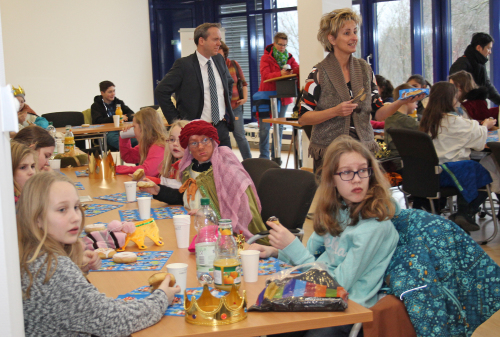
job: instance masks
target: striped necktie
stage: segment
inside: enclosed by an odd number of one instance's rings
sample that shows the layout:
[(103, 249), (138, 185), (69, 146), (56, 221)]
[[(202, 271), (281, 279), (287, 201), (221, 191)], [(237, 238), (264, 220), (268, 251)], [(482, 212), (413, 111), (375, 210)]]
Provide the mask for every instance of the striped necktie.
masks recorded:
[(210, 59), (207, 63), (208, 67), (208, 72), (209, 84), (211, 103), (211, 111), (212, 121), (215, 126), (218, 123), (220, 119), (217, 90), (215, 78)]

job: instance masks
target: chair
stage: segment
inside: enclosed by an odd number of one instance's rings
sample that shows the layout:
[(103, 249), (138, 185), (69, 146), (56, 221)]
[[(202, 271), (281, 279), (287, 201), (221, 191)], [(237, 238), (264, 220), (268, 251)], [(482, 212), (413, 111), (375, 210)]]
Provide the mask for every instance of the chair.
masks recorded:
[(83, 116), (84, 114), (84, 120), (85, 124), (90, 124), (91, 126), (92, 122), (91, 109), (87, 109), (83, 111), (82, 112)]
[(254, 183), (256, 189), (258, 189), (260, 181), (262, 176), (268, 169), (275, 168), (280, 168), (280, 166), (275, 162), (268, 159), (258, 158), (249, 158), (242, 161), (242, 165), (249, 174), (251, 178)]
[(75, 126), (79, 126), (85, 123), (84, 116), (82, 112), (78, 111), (65, 111), (63, 112), (58, 112), (48, 113), (43, 115), (49, 122), (53, 122), (53, 126), (57, 128), (60, 127), (64, 127), (67, 125)]
[[(303, 170), (272, 168), (264, 172), (260, 181), (257, 191), (262, 207), (261, 216), (264, 222), (271, 216), (276, 216), (282, 225), (289, 229), (293, 233), (302, 239), (303, 233), (302, 228), (308, 211), (313, 200), (317, 187), (314, 174)], [(250, 244), (261, 238), (265, 237), (270, 233), (266, 232), (262, 232), (255, 235), (247, 241)]]
[[(437, 214), (435, 208), (433, 200), (442, 198), (443, 197), (447, 198), (460, 194), (459, 189), (452, 187), (440, 187), (440, 174), (442, 171), (432, 140), (429, 135), (423, 132), (405, 129), (397, 129), (389, 128), (387, 131), (391, 136), (402, 160), (402, 176), (403, 180), (402, 189), (406, 199), (408, 193), (415, 197), (426, 198), (429, 200), (432, 213)], [(449, 200), (450, 211), (453, 209), (450, 198)]]

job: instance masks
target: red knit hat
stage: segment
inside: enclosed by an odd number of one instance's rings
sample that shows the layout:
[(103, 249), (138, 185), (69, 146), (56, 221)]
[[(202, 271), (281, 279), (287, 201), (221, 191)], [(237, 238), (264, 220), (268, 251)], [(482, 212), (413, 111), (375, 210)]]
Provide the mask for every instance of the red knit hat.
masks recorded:
[(194, 135), (204, 135), (212, 139), (220, 145), (220, 142), (218, 136), (217, 129), (211, 124), (202, 120), (198, 119), (190, 122), (182, 129), (179, 138), (181, 147), (185, 149), (188, 147), (189, 138)]

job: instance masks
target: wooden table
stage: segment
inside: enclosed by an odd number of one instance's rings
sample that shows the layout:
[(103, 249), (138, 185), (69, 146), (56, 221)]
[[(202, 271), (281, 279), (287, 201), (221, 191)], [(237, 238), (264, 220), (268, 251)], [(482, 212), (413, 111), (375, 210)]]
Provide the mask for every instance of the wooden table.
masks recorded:
[[(132, 335), (135, 336), (254, 336), (302, 330), (372, 321), (373, 315), (371, 311), (350, 300), (346, 312), (309, 312), (285, 313), (271, 312), (265, 313), (249, 312), (247, 319), (231, 325), (211, 327), (186, 324), (183, 317), (165, 316), (155, 325)], [(102, 292), (111, 297), (115, 298), (119, 295), (127, 293), (141, 286), (147, 285), (147, 279), (154, 272), (148, 271), (118, 271), (114, 272), (91, 272), (88, 279)], [(147, 238), (145, 242), (148, 250), (170, 250), (174, 251), (167, 263), (183, 262), (188, 264), (188, 274), (187, 287), (199, 287), (196, 277), (196, 270), (195, 256), (186, 249), (178, 249), (176, 245), (175, 233), (172, 220), (156, 220), (165, 245), (157, 246)], [(81, 182), (85, 190), (78, 191), (80, 195), (89, 195), (93, 197), (125, 191), (123, 182), (131, 179), (127, 175), (121, 175), (105, 180), (93, 179), (86, 177), (77, 178), (74, 172), (83, 168), (68, 168), (60, 170), (73, 180)], [(258, 295), (264, 287), (266, 277), (262, 275), (256, 283), (242, 284), (240, 291), (246, 290), (248, 307), (254, 304)], [(119, 219), (118, 210), (137, 209), (137, 203), (129, 203), (118, 209), (85, 219), (86, 223), (103, 222)], [(155, 200), (151, 202), (153, 208), (164, 206), (164, 203)], [(114, 202), (96, 199), (93, 203), (101, 203), (118, 204)], [(139, 251), (134, 244), (129, 244), (127, 251)], [(195, 234), (193, 226), (191, 226), (191, 239)]]
[[(279, 132), (278, 125), (289, 125), (293, 127), (292, 138), (293, 147), (294, 151), (294, 165), (295, 169), (299, 169), (302, 165), (302, 159), (301, 161), (302, 153), (302, 143), (300, 129), (301, 131), (302, 127), (298, 122), (298, 120), (287, 120), (285, 116), (281, 118), (269, 118), (261, 120), (267, 123), (273, 123), (273, 132), (275, 133)], [(276, 145), (281, 148), (279, 141)]]

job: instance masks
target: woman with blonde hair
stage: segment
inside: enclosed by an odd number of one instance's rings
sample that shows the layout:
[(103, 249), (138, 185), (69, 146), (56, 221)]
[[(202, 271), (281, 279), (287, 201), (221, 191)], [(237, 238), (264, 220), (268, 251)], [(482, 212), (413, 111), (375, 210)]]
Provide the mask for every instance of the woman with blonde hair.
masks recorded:
[(84, 261), (83, 245), (78, 241), (84, 222), (84, 213), (74, 184), (64, 175), (44, 172), (36, 175), (26, 183), (25, 190), (16, 206), (18, 233), (25, 334), (27, 336), (73, 336), (77, 335), (120, 336), (129, 335), (154, 324), (162, 318), (169, 303), (173, 301), (175, 293), (180, 291), (180, 287), (172, 288), (168, 286), (170, 280), (168, 276), (158, 289), (146, 298), (134, 301), (122, 301), (107, 297), (90, 284), (82, 273)]
[[(378, 300), (377, 294), (382, 285), (384, 275), (398, 242), (399, 236), (391, 220), (401, 210), (391, 197), (390, 186), (373, 154), (362, 143), (346, 135), (341, 135), (328, 147), (325, 153), (320, 185), (317, 192), (319, 196), (314, 218), (314, 231), (307, 243), (307, 249), (293, 234), (280, 224), (266, 222), (271, 228), (269, 238), (272, 247), (255, 244), (248, 248), (260, 250), (262, 258), (273, 256), (294, 265), (298, 265), (316, 261), (326, 264), (327, 270), (348, 293), (350, 299), (366, 307), (372, 307)], [(325, 335), (336, 336), (349, 336), (350, 325), (317, 330), (307, 336)]]
[(317, 38), (324, 48), (329, 53), (326, 58), (315, 66), (307, 79), (303, 93), (299, 115), (299, 124), (304, 125), (313, 125), (312, 134), (309, 149), (309, 155), (313, 157), (315, 173), (322, 165), (322, 161), (326, 150), (332, 141), (342, 134), (348, 135), (359, 140), (368, 147), (371, 151), (376, 152), (379, 148), (375, 141), (372, 127), (370, 123), (371, 118), (381, 121), (394, 113), (404, 104), (422, 99), (424, 95), (404, 100), (397, 100), (392, 104), (384, 106), (380, 98), (376, 81), (372, 70), (365, 60), (356, 58), (352, 55), (356, 50), (358, 39), (358, 27), (361, 23), (361, 19), (350, 7), (333, 11), (324, 15), (321, 20)]
[[(116, 173), (121, 174), (133, 173), (138, 169), (143, 169), (146, 176), (158, 177), (160, 165), (164, 158), (164, 154), (167, 138), (165, 128), (156, 110), (150, 107), (142, 109), (136, 113), (133, 121), (133, 125), (135, 137), (138, 141), (138, 145), (134, 147), (131, 146), (130, 138), (124, 139), (120, 137), (120, 153), (121, 157), (125, 162), (129, 163), (140, 164), (137, 166), (129, 166), (121, 165), (116, 167)], [(128, 127), (123, 130), (126, 131), (131, 128)]]

